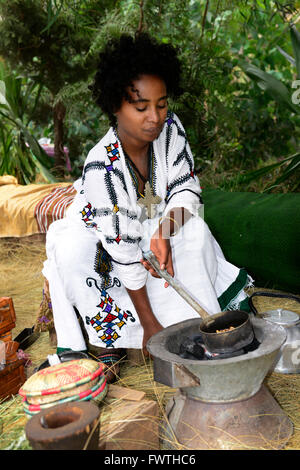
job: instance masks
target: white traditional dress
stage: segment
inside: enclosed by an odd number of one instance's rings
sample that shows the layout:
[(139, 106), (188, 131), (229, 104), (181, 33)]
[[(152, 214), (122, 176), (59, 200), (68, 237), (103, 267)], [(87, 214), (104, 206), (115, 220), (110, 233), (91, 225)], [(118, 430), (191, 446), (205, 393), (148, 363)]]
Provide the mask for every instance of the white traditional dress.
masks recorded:
[(160, 218), (176, 207), (185, 207), (193, 215), (171, 240), (172, 253), (175, 276), (210, 315), (224, 310), (241, 308), (247, 299), (244, 288), (251, 284), (252, 280), (243, 269), (238, 268), (226, 261), (220, 247), (204, 221), (204, 214), (199, 181), (194, 172), (194, 162), (183, 126), (175, 114), (169, 112), (162, 131), (151, 147), (149, 182), (154, 196), (162, 199), (154, 208), (155, 216), (148, 219), (146, 208), (141, 205), (141, 196), (138, 192), (136, 178), (130, 163), (126, 158), (115, 130), (111, 128), (89, 153), (84, 166), (82, 178), (74, 183), (77, 193), (64, 219), (52, 223), (47, 234), (47, 259), (44, 264), (43, 273), (48, 280), (59, 347), (80, 350), (87, 349), (74, 307), (80, 313), (91, 344), (99, 347), (116, 348), (142, 348), (143, 329), (126, 288), (136, 290), (146, 285), (149, 299), (155, 316), (164, 327), (199, 316), (171, 286), (164, 288), (165, 280), (152, 277), (140, 262), (144, 251), (149, 250), (151, 237), (157, 228)]

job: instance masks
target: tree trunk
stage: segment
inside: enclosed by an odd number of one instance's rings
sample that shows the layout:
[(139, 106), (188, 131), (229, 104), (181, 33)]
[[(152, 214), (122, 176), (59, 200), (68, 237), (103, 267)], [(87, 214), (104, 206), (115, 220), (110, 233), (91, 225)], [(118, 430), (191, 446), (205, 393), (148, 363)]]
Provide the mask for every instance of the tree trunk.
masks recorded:
[(63, 144), (64, 138), (64, 122), (66, 111), (66, 109), (63, 103), (59, 101), (55, 105), (53, 110), (54, 128), (54, 170), (55, 176), (59, 177), (63, 177), (65, 172), (65, 165), (64, 142)]

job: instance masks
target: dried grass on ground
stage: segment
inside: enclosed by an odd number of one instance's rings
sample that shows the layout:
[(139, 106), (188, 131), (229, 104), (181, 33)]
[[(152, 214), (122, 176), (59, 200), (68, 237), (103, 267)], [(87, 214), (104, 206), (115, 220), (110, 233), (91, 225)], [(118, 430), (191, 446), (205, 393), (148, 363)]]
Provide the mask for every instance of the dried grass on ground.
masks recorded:
[[(45, 255), (45, 247), (43, 241), (28, 241), (22, 240), (11, 242), (0, 240), (0, 297), (7, 296), (13, 298), (17, 319), (16, 327), (12, 332), (14, 337), (25, 328), (30, 327), (34, 324), (39, 306), (42, 299), (43, 277), (41, 272)], [(294, 433), (284, 449), (289, 450), (300, 450), (300, 375), (287, 375), (272, 373), (265, 378), (265, 383), (282, 408), (294, 424)], [(121, 367), (121, 376), (117, 384), (145, 392), (147, 398), (158, 402), (161, 418), (164, 414), (164, 407), (175, 391), (154, 381), (153, 376), (152, 361), (146, 358), (143, 364), (135, 365), (128, 361)], [(16, 396), (0, 404), (0, 449), (31, 449), (26, 439), (24, 429), (27, 419), (24, 414), (20, 397)], [(55, 348), (50, 346), (48, 333), (42, 333), (38, 340), (26, 351), (32, 361), (32, 365), (28, 372), (45, 360), (48, 354), (55, 352)], [(259, 312), (276, 308), (283, 305), (283, 300), (264, 298), (255, 298), (255, 304)], [(108, 415), (111, 405), (110, 400), (105, 400), (101, 403), (103, 423)], [(293, 301), (284, 300), (284, 308), (295, 311), (300, 314), (300, 305)]]

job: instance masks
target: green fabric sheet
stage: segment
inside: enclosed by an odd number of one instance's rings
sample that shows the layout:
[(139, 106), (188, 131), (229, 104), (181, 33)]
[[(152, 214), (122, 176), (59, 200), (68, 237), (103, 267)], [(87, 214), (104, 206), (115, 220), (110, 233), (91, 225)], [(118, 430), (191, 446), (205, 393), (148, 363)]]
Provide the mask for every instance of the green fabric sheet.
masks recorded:
[(243, 268), (254, 278), (256, 286), (282, 290), (287, 292), (300, 294), (300, 193), (274, 194), (265, 194), (245, 192), (227, 192), (219, 190), (207, 189), (202, 192), (204, 204), (204, 219), (216, 239), (220, 245), (227, 260), (238, 267)]

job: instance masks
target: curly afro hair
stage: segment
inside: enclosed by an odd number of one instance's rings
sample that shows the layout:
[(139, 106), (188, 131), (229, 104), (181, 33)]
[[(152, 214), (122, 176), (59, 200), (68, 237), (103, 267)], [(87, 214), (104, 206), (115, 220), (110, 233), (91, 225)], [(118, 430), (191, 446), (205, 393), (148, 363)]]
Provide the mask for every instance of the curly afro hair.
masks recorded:
[(176, 49), (172, 45), (158, 42), (145, 33), (142, 33), (134, 38), (129, 35), (124, 34), (118, 39), (113, 39), (108, 42), (99, 56), (100, 59), (93, 84), (89, 87), (96, 102), (102, 110), (108, 117), (112, 126), (116, 125), (116, 119), (114, 113), (120, 109), (123, 98), (129, 99), (125, 89), (131, 85), (133, 80), (137, 79), (144, 74), (155, 75), (160, 77), (165, 82), (168, 94), (171, 98), (176, 98), (182, 94), (182, 90), (180, 86), (181, 68)]

